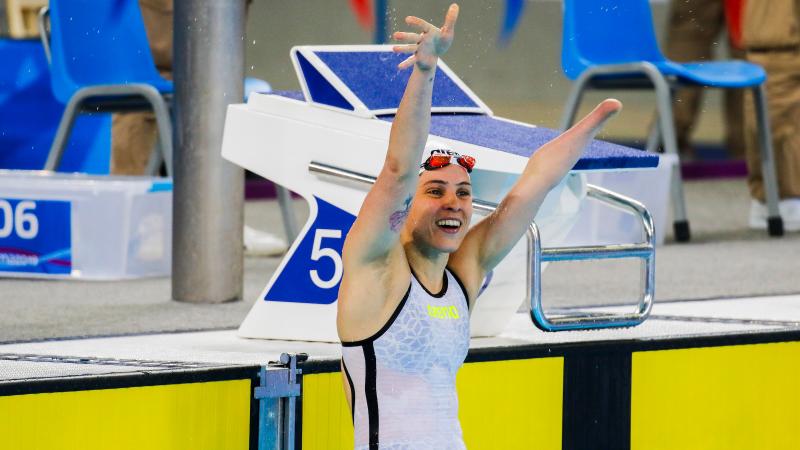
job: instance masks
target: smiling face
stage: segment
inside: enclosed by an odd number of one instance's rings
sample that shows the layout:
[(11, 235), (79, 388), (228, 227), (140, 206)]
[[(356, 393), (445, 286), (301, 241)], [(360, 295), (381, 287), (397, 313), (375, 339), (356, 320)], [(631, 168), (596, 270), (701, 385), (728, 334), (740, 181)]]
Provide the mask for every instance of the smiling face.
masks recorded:
[(469, 228), (469, 223), (472, 213), (472, 187), (466, 170), (456, 164), (434, 170), (426, 170), (420, 175), (416, 192), (405, 225), (404, 234), (409, 237), (420, 250), (426, 253), (432, 252), (451, 253), (458, 249)]

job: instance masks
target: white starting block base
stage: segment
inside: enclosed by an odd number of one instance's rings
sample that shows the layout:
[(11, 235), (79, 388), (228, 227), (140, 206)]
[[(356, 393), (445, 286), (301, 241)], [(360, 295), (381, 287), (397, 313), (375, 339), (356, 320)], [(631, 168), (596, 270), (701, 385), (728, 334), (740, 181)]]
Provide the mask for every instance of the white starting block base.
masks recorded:
[[(585, 173), (587, 183), (607, 189), (636, 200), (643, 204), (653, 217), (657, 245), (663, 245), (669, 211), (671, 170), (678, 165), (677, 155), (667, 154), (660, 154), (657, 170), (641, 171), (602, 171)], [(642, 237), (641, 221), (630, 213), (612, 208), (595, 201), (586, 201), (581, 204), (579, 213), (574, 226), (564, 241), (565, 246), (606, 245), (641, 241)]]
[(168, 276), (171, 269), (172, 179), (145, 177), (107, 177), (27, 171), (0, 171), (0, 276), (91, 279), (96, 280), (126, 279), (150, 276)]
[[(309, 204), (309, 219), (241, 326), (239, 336), (252, 338), (338, 342), (335, 325), (338, 289), (343, 273), (342, 244), (360, 209), (372, 181), (383, 168), (392, 122), (411, 72), (396, 70), (403, 57), (392, 52), (390, 46), (304, 46), (293, 48), (291, 55), (303, 92), (250, 96), (246, 105), (231, 105), (228, 109), (222, 147), (222, 157), (302, 196)], [(472, 218), (476, 221), (502, 199), (525, 168), (533, 151), (557, 136), (558, 132), (498, 117), (440, 60), (432, 94), (431, 138), (475, 157), (479, 164), (472, 173), (473, 195), (486, 209)], [(647, 169), (656, 166), (657, 156), (593, 140), (568, 177), (549, 193), (536, 218), (542, 248), (559, 248), (576, 219), (581, 204), (589, 192), (584, 172)], [(470, 315), (472, 336), (494, 336), (502, 331), (525, 299), (532, 295), (527, 275), (532, 265), (525, 236), (485, 280), (482, 298)], [(641, 237), (623, 242), (641, 242)]]

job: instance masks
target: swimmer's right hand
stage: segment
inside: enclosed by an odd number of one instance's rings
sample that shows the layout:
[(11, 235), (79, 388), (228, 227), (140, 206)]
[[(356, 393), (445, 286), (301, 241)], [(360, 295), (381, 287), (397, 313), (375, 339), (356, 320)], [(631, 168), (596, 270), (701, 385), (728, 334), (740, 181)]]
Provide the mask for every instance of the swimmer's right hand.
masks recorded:
[(422, 19), (412, 16), (406, 17), (406, 23), (416, 29), (419, 33), (407, 32), (395, 32), (392, 38), (407, 44), (394, 46), (393, 51), (401, 53), (414, 53), (398, 65), (398, 69), (405, 69), (415, 64), (419, 69), (427, 71), (436, 67), (438, 57), (446, 53), (453, 41), (455, 24), (457, 20), (459, 9), (458, 4), (452, 4), (447, 11), (444, 23), (440, 29)]

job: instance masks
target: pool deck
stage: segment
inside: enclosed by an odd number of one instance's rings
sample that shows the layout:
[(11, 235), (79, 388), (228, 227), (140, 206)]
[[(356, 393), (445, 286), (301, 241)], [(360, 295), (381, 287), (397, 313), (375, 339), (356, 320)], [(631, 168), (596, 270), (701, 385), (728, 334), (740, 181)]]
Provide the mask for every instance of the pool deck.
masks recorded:
[[(0, 386), (42, 380), (49, 378), (151, 373), (163, 371), (246, 365), (262, 365), (279, 359), (281, 353), (308, 353), (310, 363), (336, 362), (341, 356), (339, 345), (334, 343), (247, 339), (238, 337), (235, 330), (160, 333), (113, 337), (57, 340), (0, 345)], [(773, 335), (780, 333), (800, 335), (800, 295), (696, 301), (661, 302), (645, 324), (634, 328), (546, 333), (534, 328), (527, 313), (518, 313), (510, 322), (506, 330), (496, 338), (472, 338), (471, 349), (488, 351), (514, 347), (547, 350), (566, 345), (655, 343), (668, 340)]]

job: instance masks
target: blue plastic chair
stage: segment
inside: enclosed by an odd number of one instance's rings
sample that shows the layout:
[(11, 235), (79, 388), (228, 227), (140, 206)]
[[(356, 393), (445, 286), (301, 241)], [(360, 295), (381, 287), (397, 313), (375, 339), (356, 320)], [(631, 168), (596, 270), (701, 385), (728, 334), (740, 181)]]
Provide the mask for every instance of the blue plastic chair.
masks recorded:
[[(648, 0), (564, 0), (562, 47), (562, 67), (566, 76), (575, 81), (567, 101), (561, 125), (564, 130), (573, 124), (584, 89), (655, 89), (658, 117), (656, 133), (647, 145), (650, 151), (662, 140), (666, 152), (678, 154), (672, 112), (673, 89), (683, 86), (696, 86), (722, 88), (747, 88), (753, 90), (756, 107), (763, 173), (769, 214), (768, 229), (770, 236), (783, 235), (783, 225), (778, 208), (778, 193), (765, 91), (763, 85), (767, 75), (760, 66), (742, 61), (728, 61), (677, 63), (664, 57), (657, 43)], [(691, 236), (686, 211), (680, 170), (676, 168), (672, 173), (671, 187), (675, 236), (677, 241), (689, 241)]]
[[(163, 155), (168, 173), (172, 173), (172, 134), (168, 103), (174, 90), (172, 82), (162, 78), (155, 68), (137, 0), (50, 0), (49, 11), (42, 14), (40, 24), (46, 51), (51, 58), (52, 88), (56, 98), (67, 104), (46, 163), (46, 170), (57, 170), (76, 116), (82, 112), (120, 112), (152, 109), (156, 117), (161, 155), (151, 155), (148, 172), (155, 173)], [(46, 32), (45, 17), (49, 14), (50, 27), (49, 40)]]
[[(0, 38), (0, 59), (3, 63), (3, 68), (0, 72), (0, 169), (23, 170), (40, 170), (44, 167), (46, 159), (64, 109), (64, 104), (57, 101), (52, 94), (49, 65), (39, 40), (26, 39), (22, 40)], [(83, 115), (76, 123), (61, 166), (62, 170), (98, 174), (108, 174), (109, 164), (111, 118), (106, 114)]]

